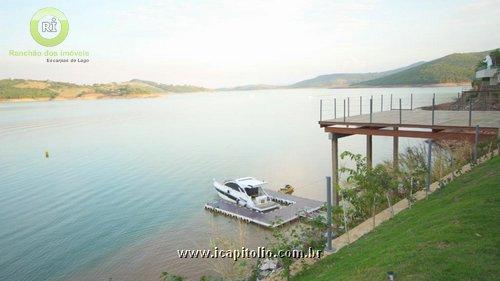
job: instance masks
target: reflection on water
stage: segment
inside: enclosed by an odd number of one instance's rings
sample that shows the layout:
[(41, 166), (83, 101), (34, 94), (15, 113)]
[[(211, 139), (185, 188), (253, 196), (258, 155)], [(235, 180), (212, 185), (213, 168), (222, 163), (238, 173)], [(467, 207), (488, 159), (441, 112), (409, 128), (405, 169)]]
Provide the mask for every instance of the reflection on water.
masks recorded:
[[(247, 176), (253, 176), (268, 181), (272, 190), (288, 184), (294, 185), (296, 195), (319, 199), (324, 197), (324, 176), (330, 172), (330, 149), (328, 137), (318, 126), (319, 99), (325, 99), (390, 94), (404, 99), (414, 92), (414, 106), (428, 104), (432, 93), (437, 93), (439, 103), (456, 96), (459, 88), (391, 89), (331, 89), (279, 90), (173, 95), (159, 99), (41, 102), (0, 105), (0, 250), (0, 280), (54, 280), (80, 279), (148, 280), (155, 279), (165, 270), (194, 278), (210, 272), (207, 260), (178, 260), (176, 250), (184, 248), (207, 248), (214, 229), (235, 236), (237, 222), (225, 217), (215, 217), (203, 209), (204, 202), (217, 197), (211, 186), (212, 178), (222, 179)], [(391, 138), (374, 137), (374, 162), (390, 158)], [(361, 135), (340, 139), (340, 149), (364, 154), (364, 139)], [(257, 245), (268, 232), (256, 226), (247, 226), (248, 246)], [(416, 140), (401, 139), (401, 146), (415, 144)], [(44, 150), (50, 151), (50, 158), (44, 158)]]

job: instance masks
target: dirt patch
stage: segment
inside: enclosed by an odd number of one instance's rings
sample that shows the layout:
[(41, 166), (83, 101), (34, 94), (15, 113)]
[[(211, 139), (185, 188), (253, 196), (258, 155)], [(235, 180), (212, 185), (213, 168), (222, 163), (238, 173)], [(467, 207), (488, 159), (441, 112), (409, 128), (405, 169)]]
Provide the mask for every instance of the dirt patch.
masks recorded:
[(495, 176), (497, 173), (497, 171), (489, 171), (485, 174), (489, 177), (492, 176)]
[(449, 247), (449, 243), (446, 241), (439, 241), (436, 246), (436, 248), (441, 249), (445, 249)]

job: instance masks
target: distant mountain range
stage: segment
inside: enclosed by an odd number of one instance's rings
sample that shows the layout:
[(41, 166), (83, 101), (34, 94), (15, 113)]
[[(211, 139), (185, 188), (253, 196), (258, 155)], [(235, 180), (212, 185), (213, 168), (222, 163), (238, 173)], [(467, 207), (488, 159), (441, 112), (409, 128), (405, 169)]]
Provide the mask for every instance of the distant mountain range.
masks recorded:
[(396, 73), (421, 65), (425, 63), (424, 60), (410, 65), (397, 69), (380, 72), (358, 73), (338, 73), (323, 75), (318, 76), (314, 78), (301, 81), (288, 86), (288, 88), (327, 88), (348, 87), (355, 84), (365, 81), (367, 81), (390, 75)]
[(207, 91), (210, 89), (188, 85), (171, 85), (136, 79), (120, 83), (112, 83), (85, 85), (45, 80), (4, 79), (0, 81), (0, 100), (51, 100), (80, 99), (122, 98), (143, 97), (154, 97), (164, 93), (181, 93), (192, 92)]
[(150, 81), (137, 79), (133, 79), (128, 82), (129, 83), (133, 83), (139, 85), (147, 86), (151, 87), (156, 90), (159, 90), (159, 92), (184, 93), (193, 92), (207, 91), (211, 90), (207, 88), (190, 85), (185, 85), (163, 84)]
[[(260, 84), (216, 89), (223, 91), (259, 90), (268, 89), (322, 88), (359, 87), (390, 87), (419, 86), (443, 84), (459, 84), (468, 83), (472, 80), (477, 65), (490, 51), (469, 53), (457, 53), (449, 55), (427, 62), (421, 61), (401, 68), (380, 72), (356, 73), (337, 73), (318, 76), (314, 78), (297, 82), (290, 85), (280, 86)], [(191, 92), (212, 91), (212, 89), (189, 85), (181, 85), (163, 84), (145, 80), (135, 79), (126, 82), (85, 85), (45, 80), (3, 79), (0, 83), (0, 100), (57, 99), (88, 99), (111, 98), (150, 97), (165, 93), (184, 93)]]
[(424, 85), (435, 84), (458, 83), (468, 83), (473, 79), (478, 62), (482, 60), (490, 51), (467, 53), (456, 53), (400, 71), (374, 79), (357, 83), (353, 86), (383, 86)]
[(336, 73), (317, 76), (317, 77), (297, 82), (290, 85), (281, 86), (265, 85), (250, 85), (230, 88), (216, 89), (219, 90), (253, 90), (282, 88), (286, 89), (295, 88), (332, 88), (355, 87), (384, 87), (407, 86), (418, 86), (442, 84), (462, 84), (471, 82), (476, 67), (479, 61), (483, 59), (491, 51), (482, 51), (484, 52), (462, 53), (457, 53), (448, 55), (429, 62), (421, 61), (401, 68), (380, 72), (356, 73)]

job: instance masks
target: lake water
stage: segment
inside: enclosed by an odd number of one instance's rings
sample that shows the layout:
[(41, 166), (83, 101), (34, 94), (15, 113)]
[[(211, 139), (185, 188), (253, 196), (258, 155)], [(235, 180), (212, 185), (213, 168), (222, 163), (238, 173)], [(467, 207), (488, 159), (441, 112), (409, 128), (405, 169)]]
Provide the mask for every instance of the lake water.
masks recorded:
[[(212, 178), (221, 179), (250, 176), (268, 181), (272, 190), (288, 184), (294, 185), (297, 195), (323, 200), (325, 196), (324, 177), (330, 173), (330, 141), (319, 125), (319, 99), (327, 99), (326, 104), (335, 96), (338, 102), (344, 98), (374, 95), (375, 101), (383, 93), (388, 106), (389, 94), (394, 94), (394, 99), (402, 98), (406, 106), (409, 102), (409, 94), (414, 93), (414, 106), (428, 105), (433, 92), (439, 102), (451, 100), (461, 88), (379, 88), (375, 89), (313, 89), (252, 91), (171, 95), (156, 99), (62, 101), (0, 104), (0, 280), (157, 280), (162, 270), (194, 278), (212, 272), (206, 260), (178, 259), (176, 250), (186, 248), (208, 248), (211, 235), (223, 232), (236, 236), (238, 222), (225, 217), (216, 217), (203, 209), (204, 203), (217, 197), (211, 185)], [(391, 159), (392, 138), (374, 137), (374, 162)], [(364, 154), (365, 139), (362, 135), (340, 139), (340, 149)], [(256, 226), (248, 226), (249, 245), (270, 233)], [(401, 147), (418, 143), (414, 140), (400, 139)], [(360, 109), (353, 101), (351, 115)], [(51, 156), (45, 159), (45, 151)]]

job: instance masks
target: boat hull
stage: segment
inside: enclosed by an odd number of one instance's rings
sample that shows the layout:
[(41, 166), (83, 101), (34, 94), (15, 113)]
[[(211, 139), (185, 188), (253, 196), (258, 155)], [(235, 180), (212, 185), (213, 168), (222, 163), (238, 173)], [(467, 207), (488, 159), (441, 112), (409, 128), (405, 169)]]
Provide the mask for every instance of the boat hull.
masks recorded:
[[(279, 208), (280, 205), (273, 201), (269, 201), (269, 196), (265, 204), (260, 204), (256, 203), (253, 199), (245, 195), (243, 196), (239, 193), (233, 191), (226, 186), (218, 182), (214, 181), (214, 187), (217, 193), (220, 198), (229, 202), (260, 212), (267, 212)], [(248, 198), (241, 198), (246, 196)]]
[(217, 193), (220, 198), (233, 203), (237, 203), (237, 198), (222, 191), (216, 188)]

